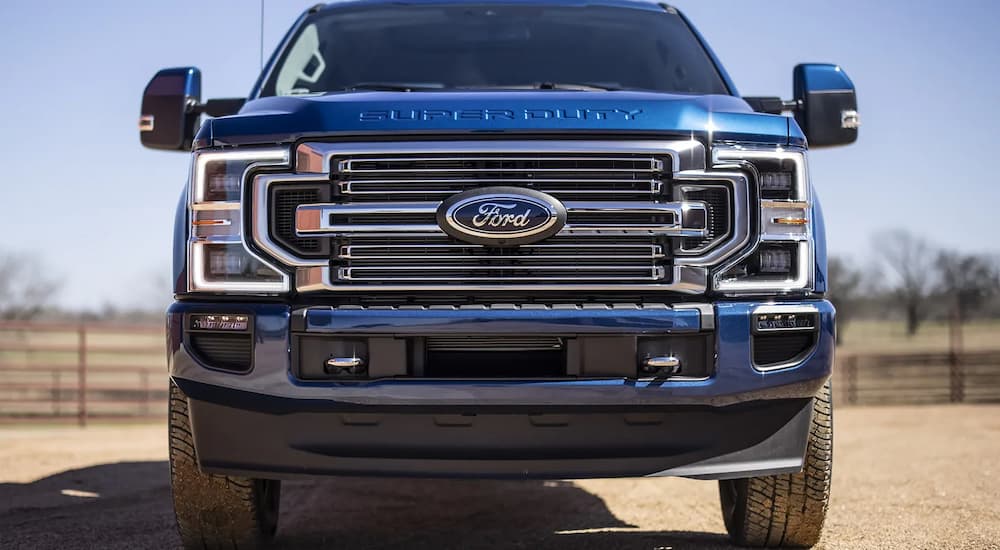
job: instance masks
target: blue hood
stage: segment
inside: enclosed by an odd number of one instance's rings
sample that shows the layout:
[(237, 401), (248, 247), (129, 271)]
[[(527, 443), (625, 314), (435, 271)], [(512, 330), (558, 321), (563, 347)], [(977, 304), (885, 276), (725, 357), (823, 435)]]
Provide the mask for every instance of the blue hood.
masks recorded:
[(741, 98), (724, 95), (699, 96), (642, 92), (517, 91), (412, 92), (355, 92), (293, 97), (268, 97), (248, 102), (238, 114), (209, 120), (198, 133), (199, 146), (276, 143), (314, 137), (342, 135), (357, 136), (384, 134), (543, 133), (614, 133), (653, 134), (693, 137), (707, 141), (739, 141), (782, 145), (802, 143), (801, 131), (791, 118), (753, 112)]

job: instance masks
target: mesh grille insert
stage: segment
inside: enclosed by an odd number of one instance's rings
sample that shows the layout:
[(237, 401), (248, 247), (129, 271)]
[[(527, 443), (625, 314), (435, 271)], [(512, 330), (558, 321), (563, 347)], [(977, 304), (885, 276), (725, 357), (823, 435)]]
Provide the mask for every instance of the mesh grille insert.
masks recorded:
[(809, 351), (815, 343), (815, 334), (811, 332), (802, 332), (798, 333), (774, 334), (761, 334), (753, 337), (753, 359), (755, 364), (762, 367), (774, 366), (792, 361), (800, 357)]
[(687, 192), (684, 196), (685, 200), (705, 202), (708, 206), (708, 224), (709, 234), (704, 238), (689, 238), (683, 239), (682, 249), (689, 251), (697, 250), (707, 245), (717, 238), (727, 234), (730, 226), (729, 201), (729, 193), (727, 189), (722, 187), (717, 187)]
[(271, 211), (272, 237), (276, 240), (290, 249), (307, 257), (322, 254), (324, 250), (322, 239), (318, 238), (304, 238), (296, 236), (295, 227), (295, 214), (297, 205), (315, 203), (322, 201), (322, 191), (317, 187), (312, 188), (297, 186), (277, 186), (272, 192), (271, 199), (272, 203)]
[(225, 333), (191, 332), (188, 336), (188, 342), (197, 358), (210, 367), (241, 372), (249, 371), (252, 366), (252, 335), (245, 333)]

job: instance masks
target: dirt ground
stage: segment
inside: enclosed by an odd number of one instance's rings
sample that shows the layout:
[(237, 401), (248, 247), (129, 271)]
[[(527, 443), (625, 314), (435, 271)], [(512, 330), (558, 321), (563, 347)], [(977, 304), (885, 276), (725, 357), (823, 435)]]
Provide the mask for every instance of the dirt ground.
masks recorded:
[[(315, 482), (295, 482), (284, 485), (278, 544), (284, 548), (407, 549), (645, 549), (728, 548), (720, 516), (715, 483), (680, 479), (641, 479), (540, 482), (461, 481), (336, 478)], [(837, 411), (833, 499), (822, 548), (1000, 548), (1000, 406), (929, 406), (925, 407), (842, 408)], [(102, 425), (82, 429), (62, 427), (0, 427), (0, 548), (52, 549), (97, 548), (177, 548), (169, 497), (165, 429), (161, 426)]]

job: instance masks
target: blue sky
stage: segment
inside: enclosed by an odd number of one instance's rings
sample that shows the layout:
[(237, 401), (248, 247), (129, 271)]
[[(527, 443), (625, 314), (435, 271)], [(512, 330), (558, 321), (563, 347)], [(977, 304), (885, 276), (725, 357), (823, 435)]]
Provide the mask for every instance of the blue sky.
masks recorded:
[[(1, 1), (0, 102), (5, 107), (0, 122), (0, 159), (5, 167), (0, 234), (0, 251), (38, 252), (52, 275), (64, 282), (60, 302), (75, 308), (166, 302), (173, 212), (187, 169), (187, 155), (145, 150), (139, 145), (136, 128), (141, 93), (148, 79), (161, 67), (191, 65), (202, 68), (204, 97), (245, 96), (259, 69), (259, 3), (255, 0), (173, 0), (169, 2), (5, 0)], [(675, 0), (674, 4), (685, 12), (708, 39), (744, 95), (790, 95), (792, 66), (805, 61), (841, 63), (857, 86), (864, 125), (857, 145), (814, 152), (810, 167), (826, 212), (831, 251), (864, 260), (878, 254), (872, 246), (882, 230), (898, 227), (909, 228), (940, 245), (970, 251), (998, 251), (994, 233), (1000, 189), (987, 162), (1000, 145), (1000, 33), (1000, 1), (960, 0), (949, 3), (919, 0), (868, 0), (812, 1)], [(314, 2), (265, 0), (264, 50), (269, 53), (299, 12)]]

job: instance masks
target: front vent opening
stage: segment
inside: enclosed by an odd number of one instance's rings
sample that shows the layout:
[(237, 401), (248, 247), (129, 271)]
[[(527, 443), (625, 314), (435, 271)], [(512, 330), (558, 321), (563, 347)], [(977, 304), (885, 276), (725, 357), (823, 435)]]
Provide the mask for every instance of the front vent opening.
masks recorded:
[(565, 340), (561, 338), (552, 336), (506, 336), (502, 337), (457, 335), (453, 336), (429, 336), (423, 340), (424, 358), (424, 376), (432, 378), (553, 378), (566, 376)]
[(202, 332), (189, 332), (187, 342), (191, 352), (199, 361), (208, 367), (235, 372), (248, 372), (252, 367), (253, 344), (252, 335), (248, 333)]
[(793, 363), (804, 358), (815, 346), (817, 339), (817, 333), (808, 331), (796, 332), (765, 334), (758, 334), (753, 337), (753, 361), (756, 366), (763, 368), (772, 368)]
[(485, 378), (557, 378), (566, 376), (565, 367), (566, 363), (564, 352), (560, 350), (551, 351), (427, 351), (424, 375), (430, 378), (460, 378), (464, 379)]

